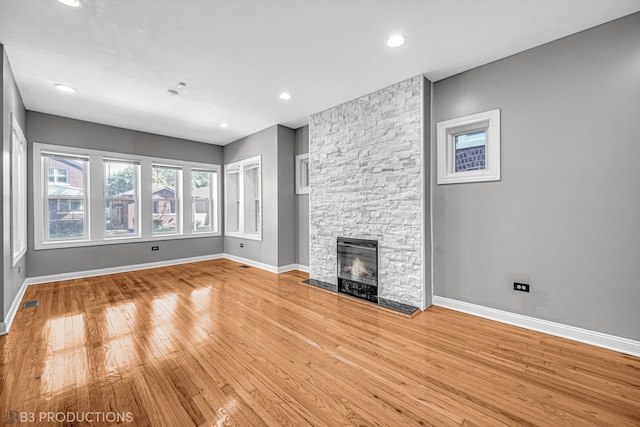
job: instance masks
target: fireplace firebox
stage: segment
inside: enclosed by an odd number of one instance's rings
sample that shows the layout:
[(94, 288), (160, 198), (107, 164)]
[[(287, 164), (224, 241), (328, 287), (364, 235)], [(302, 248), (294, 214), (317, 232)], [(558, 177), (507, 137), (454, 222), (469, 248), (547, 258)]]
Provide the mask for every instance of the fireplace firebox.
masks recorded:
[(378, 242), (375, 240), (369, 240), (341, 237), (337, 237), (337, 284), (338, 292), (369, 301), (371, 302), (378, 303)]

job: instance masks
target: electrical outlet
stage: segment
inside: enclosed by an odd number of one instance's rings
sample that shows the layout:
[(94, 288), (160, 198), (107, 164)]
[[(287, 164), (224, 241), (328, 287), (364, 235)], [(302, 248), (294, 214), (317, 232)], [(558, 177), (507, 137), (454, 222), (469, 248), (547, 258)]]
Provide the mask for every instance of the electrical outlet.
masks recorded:
[(518, 291), (525, 292), (529, 292), (530, 285), (522, 283), (514, 282), (513, 289), (513, 290)]
[(242, 243), (240, 243), (240, 247), (243, 248), (244, 246), (244, 244)]
[(152, 246), (151, 249), (153, 251), (157, 251), (159, 250), (159, 246)]

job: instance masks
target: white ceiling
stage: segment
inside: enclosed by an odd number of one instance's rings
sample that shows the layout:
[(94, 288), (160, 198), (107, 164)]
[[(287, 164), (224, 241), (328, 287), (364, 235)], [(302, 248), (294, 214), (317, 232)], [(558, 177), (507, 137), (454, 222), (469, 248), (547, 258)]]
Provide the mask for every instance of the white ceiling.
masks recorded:
[[(67, 7), (54, 0), (0, 0), (0, 43), (5, 45), (26, 109), (137, 130), (222, 145), (278, 123), (294, 128), (307, 124), (307, 116), (421, 73), (435, 81), (632, 13), (640, 10), (640, 0), (313, 0), (187, 0), (83, 0), (80, 8)], [(405, 45), (394, 50), (385, 46), (386, 37), (398, 31), (408, 38)], [(65, 83), (78, 88), (75, 94), (62, 94), (52, 84)], [(177, 97), (166, 92), (182, 81), (188, 84)], [(289, 91), (294, 97), (285, 103), (277, 98), (280, 92)], [(219, 122), (229, 122), (229, 129), (218, 128)]]

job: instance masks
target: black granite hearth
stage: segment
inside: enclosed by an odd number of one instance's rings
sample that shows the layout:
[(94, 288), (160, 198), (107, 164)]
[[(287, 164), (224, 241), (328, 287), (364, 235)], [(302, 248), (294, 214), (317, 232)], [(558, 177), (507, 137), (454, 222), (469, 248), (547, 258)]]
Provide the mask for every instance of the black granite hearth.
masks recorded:
[(378, 302), (374, 303), (360, 298), (352, 297), (347, 294), (339, 293), (337, 286), (330, 283), (312, 279), (306, 279), (302, 283), (339, 294), (375, 305), (377, 305), (408, 316), (413, 316), (419, 309), (416, 307), (382, 298), (378, 298)]

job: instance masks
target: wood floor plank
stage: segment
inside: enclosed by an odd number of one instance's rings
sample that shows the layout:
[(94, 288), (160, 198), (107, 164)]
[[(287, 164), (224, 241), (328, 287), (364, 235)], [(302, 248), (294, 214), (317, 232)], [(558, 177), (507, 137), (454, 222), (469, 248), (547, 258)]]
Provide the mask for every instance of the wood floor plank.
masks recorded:
[[(640, 362), (638, 358), (435, 307), (410, 318), (300, 284), (308, 275), (297, 271), (275, 275), (256, 268), (242, 269), (237, 262), (217, 260), (31, 286), (23, 299), (40, 299), (40, 307), (18, 310), (10, 335), (0, 336), (0, 421), (7, 422), (10, 411), (83, 413), (87, 412), (132, 413), (132, 425), (149, 426), (477, 426), (640, 426)], [(32, 425), (70, 425), (74, 423), (39, 421)]]

